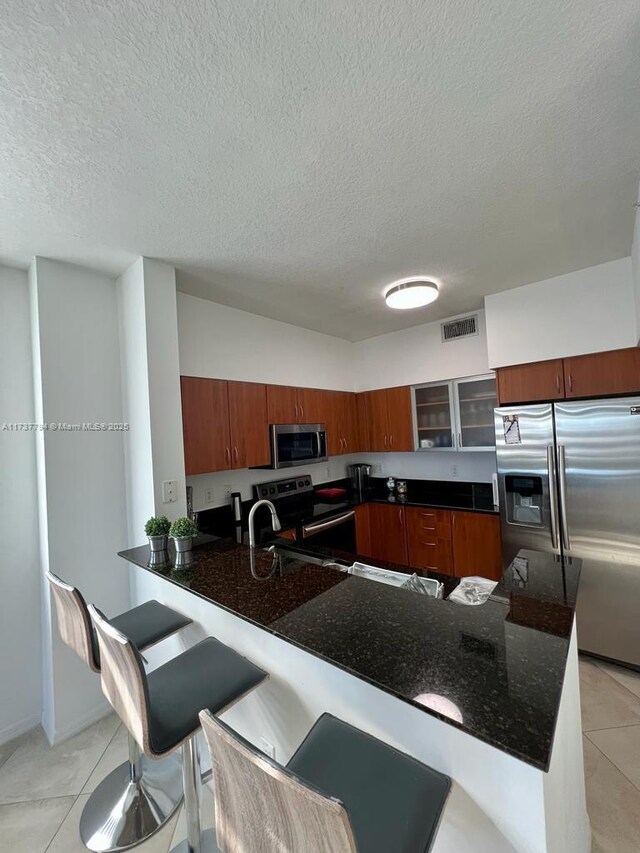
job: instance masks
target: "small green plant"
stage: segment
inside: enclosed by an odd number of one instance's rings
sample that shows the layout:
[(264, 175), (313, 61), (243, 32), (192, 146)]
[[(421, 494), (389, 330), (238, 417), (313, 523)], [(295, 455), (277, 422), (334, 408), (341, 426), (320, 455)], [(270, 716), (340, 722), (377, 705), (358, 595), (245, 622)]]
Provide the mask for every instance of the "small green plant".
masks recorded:
[(182, 517), (173, 521), (170, 526), (169, 535), (173, 538), (178, 538), (194, 536), (198, 533), (197, 528), (194, 522), (190, 519), (186, 517)]
[(170, 528), (170, 523), (167, 517), (162, 516), (160, 517), (153, 517), (149, 518), (145, 525), (145, 532), (147, 536), (164, 536), (168, 535)]

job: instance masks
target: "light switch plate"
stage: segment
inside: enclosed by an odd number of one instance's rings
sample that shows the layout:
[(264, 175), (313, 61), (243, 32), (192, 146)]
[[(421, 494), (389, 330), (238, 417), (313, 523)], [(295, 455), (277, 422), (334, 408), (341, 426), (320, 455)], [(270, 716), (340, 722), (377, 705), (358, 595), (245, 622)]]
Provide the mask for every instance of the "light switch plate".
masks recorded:
[(178, 481), (172, 480), (162, 481), (162, 497), (163, 503), (169, 503), (177, 501)]
[(205, 504), (214, 504), (214, 488), (206, 488), (204, 494)]

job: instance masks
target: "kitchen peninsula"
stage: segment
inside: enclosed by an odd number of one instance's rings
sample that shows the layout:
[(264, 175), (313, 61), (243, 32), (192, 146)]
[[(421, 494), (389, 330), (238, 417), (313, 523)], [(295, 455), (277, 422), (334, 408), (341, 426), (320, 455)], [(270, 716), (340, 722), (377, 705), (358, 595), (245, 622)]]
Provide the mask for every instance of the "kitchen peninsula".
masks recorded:
[[(467, 607), (350, 575), (328, 561), (349, 565), (343, 554), (305, 553), (282, 540), (275, 550), (253, 549), (226, 539), (204, 537), (194, 550), (194, 564), (186, 570), (147, 567), (149, 553), (146, 545), (120, 553), (132, 566), (132, 587), (140, 600), (155, 598), (181, 610), (195, 619), (191, 635), (173, 642), (192, 642), (209, 633), (232, 646), (272, 674), (267, 684), (229, 713), (229, 722), (248, 738), (286, 762), (316, 717), (327, 710), (452, 776), (456, 783), (434, 851), (517, 851), (529, 853), (588, 853), (589, 827), (584, 798), (576, 645), (573, 615), (580, 565), (563, 564), (542, 555), (524, 552), (517, 570), (508, 570), (489, 601), (478, 607)], [(445, 597), (457, 581), (448, 576)]]

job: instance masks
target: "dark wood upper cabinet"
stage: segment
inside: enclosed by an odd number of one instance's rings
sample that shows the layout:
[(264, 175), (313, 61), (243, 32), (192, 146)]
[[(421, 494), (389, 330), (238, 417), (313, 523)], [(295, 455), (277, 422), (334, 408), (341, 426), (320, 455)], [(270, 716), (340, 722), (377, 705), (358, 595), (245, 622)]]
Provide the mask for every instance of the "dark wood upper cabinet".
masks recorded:
[(389, 433), (389, 450), (394, 451), (414, 451), (413, 427), (411, 404), (411, 390), (409, 386), (386, 388), (387, 398)]
[(457, 577), (472, 576), (476, 575), (498, 581), (503, 574), (500, 523), (499, 516), (475, 512), (451, 511), (451, 521), (454, 573)]
[(228, 392), (231, 460), (233, 468), (244, 468), (269, 464), (270, 459), (268, 428), (267, 387), (263, 384), (228, 381)]
[(404, 567), (408, 565), (407, 539), (406, 530), (405, 507), (396, 505), (377, 503), (371, 503), (369, 507), (371, 556), (381, 560), (397, 563)]
[(411, 392), (408, 386), (380, 389), (358, 394), (358, 408), (363, 449), (372, 452), (409, 451), (414, 450), (411, 404)]
[(326, 422), (326, 414), (329, 397), (333, 392), (309, 388), (298, 388), (298, 421), (301, 423), (322, 423)]
[(635, 347), (624, 349), (579, 356), (564, 359), (564, 383), (567, 398), (580, 398), (635, 393), (640, 393), (640, 349)]
[(564, 399), (565, 393), (563, 366), (562, 358), (546, 361), (500, 368), (496, 370), (498, 405), (505, 405), (516, 403), (526, 403)]
[(362, 399), (361, 413), (364, 418), (364, 428), (367, 439), (366, 444), (366, 450), (372, 452), (383, 452), (389, 450), (389, 431), (387, 397), (386, 389), (380, 389), (366, 392), (360, 395)]
[(185, 461), (185, 474), (190, 475), (206, 473), (231, 468), (227, 381), (221, 380), (182, 376), (181, 384), (183, 430)]
[(298, 388), (289, 386), (269, 385), (266, 386), (268, 419), (268, 424), (277, 424), (296, 423), (300, 422), (298, 415)]

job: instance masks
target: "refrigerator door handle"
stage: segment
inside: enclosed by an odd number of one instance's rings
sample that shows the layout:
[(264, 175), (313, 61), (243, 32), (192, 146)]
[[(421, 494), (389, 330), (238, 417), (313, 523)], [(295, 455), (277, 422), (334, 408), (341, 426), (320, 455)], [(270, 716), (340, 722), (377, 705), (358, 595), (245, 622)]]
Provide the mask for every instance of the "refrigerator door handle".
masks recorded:
[(497, 472), (492, 474), (492, 487), (493, 501), (494, 509), (499, 510), (499, 495), (498, 480), (498, 476)]
[(560, 512), (561, 517), (562, 539), (563, 548), (565, 552), (569, 552), (571, 547), (568, 528), (566, 505), (566, 478), (565, 465), (566, 461), (565, 448), (563, 445), (558, 445), (558, 466), (559, 488)]
[(550, 513), (550, 528), (552, 544), (553, 549), (558, 550), (560, 546), (559, 537), (558, 500), (557, 494), (556, 469), (554, 457), (554, 448), (552, 444), (547, 447), (547, 460), (549, 491)]

